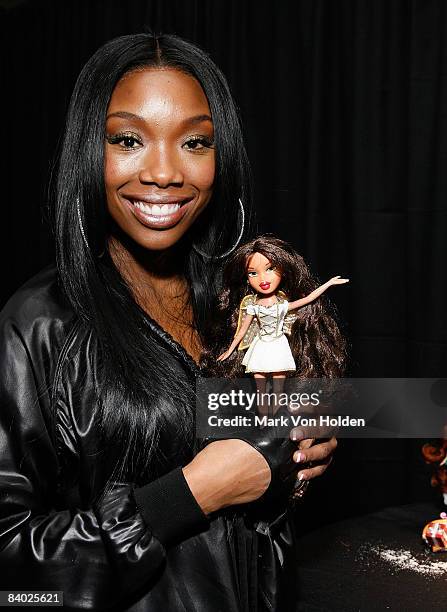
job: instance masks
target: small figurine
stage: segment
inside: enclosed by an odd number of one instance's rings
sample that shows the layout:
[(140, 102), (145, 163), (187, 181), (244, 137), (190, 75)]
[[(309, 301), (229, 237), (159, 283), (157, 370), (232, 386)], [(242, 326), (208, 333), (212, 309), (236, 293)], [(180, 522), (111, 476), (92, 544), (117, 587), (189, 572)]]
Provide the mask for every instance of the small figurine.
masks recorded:
[[(233, 364), (227, 368), (232, 375), (240, 375), (242, 365), (247, 373), (253, 373), (259, 390), (264, 391), (267, 375), (272, 375), (274, 391), (281, 387), (287, 374), (303, 377), (337, 377), (342, 374), (345, 358), (345, 343), (335, 322), (319, 298), (330, 286), (346, 283), (350, 280), (337, 275), (319, 287), (313, 279), (302, 257), (286, 242), (271, 236), (260, 236), (237, 249), (227, 264), (223, 274), (224, 290), (221, 297), (220, 318), (216, 325), (220, 330), (216, 335), (216, 344), (221, 343), (223, 332), (235, 328), (234, 338), (229, 348), (216, 359), (221, 362), (231, 357), (236, 347), (241, 351), (247, 350), (242, 360), (234, 358), (229, 360)], [(285, 335), (290, 335), (290, 344)]]
[(447, 513), (442, 512), (439, 519), (436, 519), (428, 523), (424, 528), (422, 533), (422, 537), (427, 544), (431, 547), (432, 552), (447, 552)]

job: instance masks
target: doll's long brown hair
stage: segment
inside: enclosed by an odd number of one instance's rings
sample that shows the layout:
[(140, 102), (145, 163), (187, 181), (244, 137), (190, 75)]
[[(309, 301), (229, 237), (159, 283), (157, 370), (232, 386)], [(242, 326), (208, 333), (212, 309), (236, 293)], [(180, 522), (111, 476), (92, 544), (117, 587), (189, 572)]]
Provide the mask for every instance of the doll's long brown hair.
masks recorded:
[[(277, 291), (283, 291), (289, 302), (306, 296), (319, 286), (303, 259), (288, 243), (269, 235), (264, 235), (256, 238), (238, 248), (228, 261), (223, 271), (222, 282), (223, 289), (219, 301), (216, 318), (209, 330), (208, 343), (203, 359), (203, 365), (208, 368), (210, 375), (219, 376), (242, 377), (246, 371), (242, 365), (243, 351), (235, 350), (231, 356), (223, 362), (217, 362), (216, 358), (229, 347), (236, 331), (240, 304), (244, 296), (252, 290), (247, 283), (247, 268), (249, 258), (255, 253), (262, 254), (281, 272), (282, 279)], [(311, 303), (296, 310), (297, 318), (292, 327), (289, 342), (298, 370), (288, 375), (301, 378), (314, 377), (336, 378), (343, 374), (346, 362), (346, 343), (336, 322), (329, 312), (332, 308), (326, 296), (322, 295)]]

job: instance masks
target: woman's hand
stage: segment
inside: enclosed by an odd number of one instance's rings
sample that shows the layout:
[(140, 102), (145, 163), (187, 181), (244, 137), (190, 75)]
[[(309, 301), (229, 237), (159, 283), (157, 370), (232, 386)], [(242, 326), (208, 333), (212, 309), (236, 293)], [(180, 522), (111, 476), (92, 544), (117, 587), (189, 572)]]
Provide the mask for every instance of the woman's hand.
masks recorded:
[(182, 469), (191, 491), (205, 514), (210, 513), (227, 506), (246, 503), (256, 500), (267, 490), (271, 480), (271, 470), (266, 460), (261, 453), (248, 443), (239, 439), (226, 439), (212, 442), (196, 455), (192, 461)]
[[(183, 468), (183, 473), (194, 496), (205, 514), (213, 512), (228, 506), (247, 503), (258, 499), (268, 490), (272, 476), (272, 472), (264, 456), (249, 443), (239, 439), (226, 439), (212, 442), (199, 452), (189, 464)], [(323, 474), (332, 460), (333, 453), (337, 446), (337, 439), (333, 437), (328, 440), (314, 444), (314, 439), (302, 439), (296, 442), (298, 449), (291, 455), (297, 466), (297, 479), (307, 481)]]
[[(296, 462), (303, 465), (303, 469), (300, 469), (297, 475), (298, 480), (303, 480), (307, 481), (323, 474), (333, 459), (333, 454), (338, 444), (336, 437), (332, 437), (326, 441), (314, 444), (315, 439), (311, 438), (302, 439), (298, 443), (298, 450), (294, 453), (293, 458)], [(311, 463), (311, 467), (304, 468), (304, 465)]]
[(228, 358), (232, 353), (234, 349), (228, 349), (228, 350), (221, 354), (217, 359), (217, 361), (222, 361)]

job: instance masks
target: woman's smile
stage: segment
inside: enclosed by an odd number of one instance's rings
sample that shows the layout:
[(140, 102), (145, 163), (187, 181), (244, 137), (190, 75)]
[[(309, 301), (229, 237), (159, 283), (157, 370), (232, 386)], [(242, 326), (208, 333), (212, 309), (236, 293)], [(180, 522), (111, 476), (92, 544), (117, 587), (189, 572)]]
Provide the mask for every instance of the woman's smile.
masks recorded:
[(139, 195), (126, 195), (121, 196), (137, 220), (147, 227), (157, 229), (167, 229), (174, 226), (193, 208), (195, 199), (194, 196), (186, 197), (181, 197), (174, 195), (165, 194), (161, 196)]

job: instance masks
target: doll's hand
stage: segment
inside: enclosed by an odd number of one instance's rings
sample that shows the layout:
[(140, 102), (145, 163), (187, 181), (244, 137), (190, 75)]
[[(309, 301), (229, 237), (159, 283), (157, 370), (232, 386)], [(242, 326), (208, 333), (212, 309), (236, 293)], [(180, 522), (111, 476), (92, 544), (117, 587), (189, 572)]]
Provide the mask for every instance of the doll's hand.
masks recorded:
[(328, 282), (328, 286), (342, 284), (349, 282), (349, 279), (339, 277), (341, 276), (339, 274), (338, 276), (332, 277)]
[(217, 359), (217, 361), (222, 361), (226, 359), (231, 355), (233, 351), (231, 350), (227, 350), (227, 351), (220, 355)]

